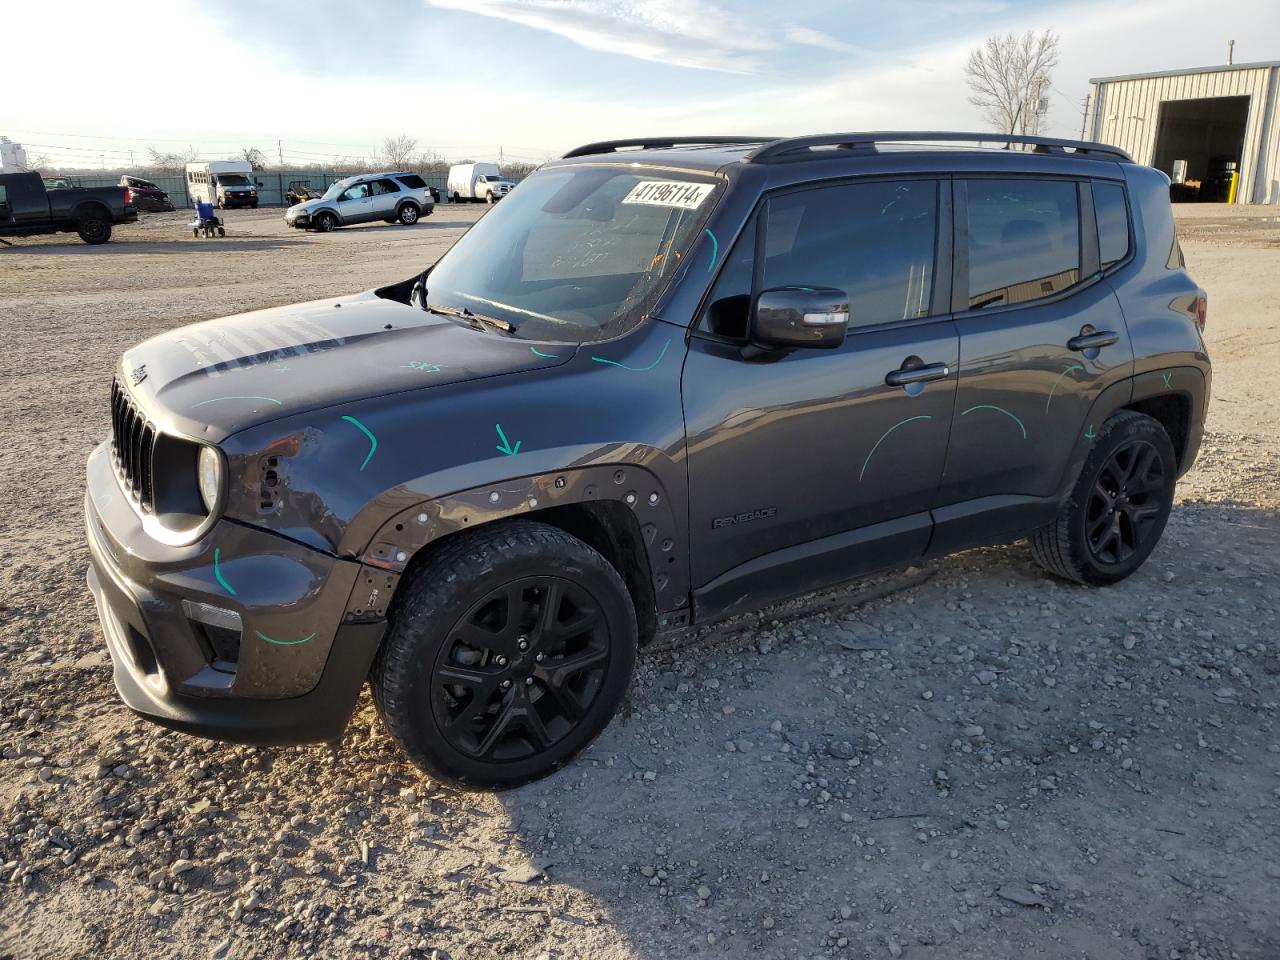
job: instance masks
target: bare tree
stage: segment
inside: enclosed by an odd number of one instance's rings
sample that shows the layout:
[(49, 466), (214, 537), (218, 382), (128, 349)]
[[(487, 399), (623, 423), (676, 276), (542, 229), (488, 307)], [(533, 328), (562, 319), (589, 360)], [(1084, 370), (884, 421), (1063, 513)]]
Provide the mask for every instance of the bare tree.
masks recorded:
[(417, 144), (416, 140), (403, 133), (397, 137), (393, 138), (388, 137), (383, 142), (380, 159), (387, 168), (392, 170), (403, 169), (411, 164)]
[(1040, 118), (1039, 99), (1050, 84), (1052, 71), (1059, 62), (1059, 38), (1050, 29), (1037, 34), (1030, 30), (1020, 35), (1010, 34), (989, 37), (982, 46), (971, 53), (966, 68), (967, 82), (972, 92), (969, 101), (982, 110), (987, 120), (1003, 132), (1024, 134), (1037, 131)]
[(249, 147), (241, 149), (241, 159), (250, 163), (252, 170), (257, 171), (265, 170), (268, 165), (268, 160), (264, 152), (256, 147)]
[(193, 150), (184, 151), (162, 152), (153, 146), (148, 148), (148, 153), (150, 160), (150, 166), (154, 171), (162, 173), (182, 173), (185, 169), (185, 164), (199, 160), (198, 153)]

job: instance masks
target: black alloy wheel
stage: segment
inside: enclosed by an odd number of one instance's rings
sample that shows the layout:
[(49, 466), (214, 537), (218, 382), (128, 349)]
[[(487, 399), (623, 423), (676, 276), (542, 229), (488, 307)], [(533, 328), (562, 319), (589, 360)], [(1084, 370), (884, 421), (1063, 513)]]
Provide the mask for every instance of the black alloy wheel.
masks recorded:
[(551, 748), (573, 730), (590, 709), (600, 691), (611, 656), (611, 633), (595, 599), (580, 584), (555, 576), (531, 576), (492, 589), (474, 605), (450, 631), (434, 666), (432, 708), (437, 727), (447, 742), (459, 752), (474, 759), (497, 763), (526, 759)]
[(1106, 565), (1123, 564), (1142, 550), (1152, 532), (1158, 528), (1163, 508), (1162, 495), (1167, 485), (1166, 467), (1156, 447), (1146, 440), (1135, 440), (1116, 448), (1097, 476), (1085, 511), (1086, 540), (1091, 555), (1100, 563)]
[(1142, 566), (1159, 541), (1172, 510), (1178, 459), (1167, 430), (1161, 422), (1138, 410), (1120, 410), (1107, 419), (1094, 436), (1091, 425), (1084, 439), (1090, 447), (1071, 493), (1060, 506), (1056, 519), (1033, 532), (1029, 542), (1036, 561), (1052, 574), (1077, 583), (1104, 586), (1120, 582)]

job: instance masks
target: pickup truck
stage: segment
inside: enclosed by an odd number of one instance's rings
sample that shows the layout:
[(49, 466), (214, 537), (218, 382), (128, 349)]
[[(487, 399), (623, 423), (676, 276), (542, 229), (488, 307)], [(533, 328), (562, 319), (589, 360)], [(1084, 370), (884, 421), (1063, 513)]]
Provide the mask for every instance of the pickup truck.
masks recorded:
[(76, 232), (86, 244), (102, 244), (110, 239), (113, 225), (137, 221), (137, 209), (126, 201), (126, 191), (118, 186), (95, 188), (66, 188), (48, 189), (37, 171), (0, 175), (0, 237)]

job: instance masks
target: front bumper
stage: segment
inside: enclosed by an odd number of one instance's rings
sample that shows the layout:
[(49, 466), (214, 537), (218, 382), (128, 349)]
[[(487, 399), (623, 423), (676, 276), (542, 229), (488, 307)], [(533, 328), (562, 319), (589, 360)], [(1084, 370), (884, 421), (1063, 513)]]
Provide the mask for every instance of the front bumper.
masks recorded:
[[(107, 443), (90, 455), (85, 510), (91, 561), (88, 578), (112, 660), (116, 687), (128, 707), (160, 724), (204, 736), (261, 744), (303, 743), (337, 739), (347, 724), (385, 629), (385, 622), (343, 624), (344, 613), (361, 567), (265, 531), (223, 520), (195, 545), (168, 548), (149, 537), (116, 480)], [(226, 629), (238, 617), (238, 630)]]
[(285, 221), (287, 226), (302, 229), (308, 229), (311, 225), (311, 214), (304, 212), (291, 217), (286, 214)]

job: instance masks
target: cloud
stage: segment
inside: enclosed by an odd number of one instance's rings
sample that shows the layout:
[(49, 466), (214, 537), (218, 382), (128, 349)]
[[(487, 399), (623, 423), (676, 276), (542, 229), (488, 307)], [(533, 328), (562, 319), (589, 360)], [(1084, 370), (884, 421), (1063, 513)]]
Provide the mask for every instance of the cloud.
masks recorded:
[(814, 29), (798, 25), (791, 25), (786, 28), (785, 37), (794, 43), (839, 52), (853, 52), (856, 48), (851, 45), (822, 32)]
[(554, 33), (587, 48), (670, 65), (741, 74), (758, 72), (762, 65), (757, 55), (776, 46), (752, 19), (736, 15), (704, 0), (425, 0), (430, 6), (482, 15)]

